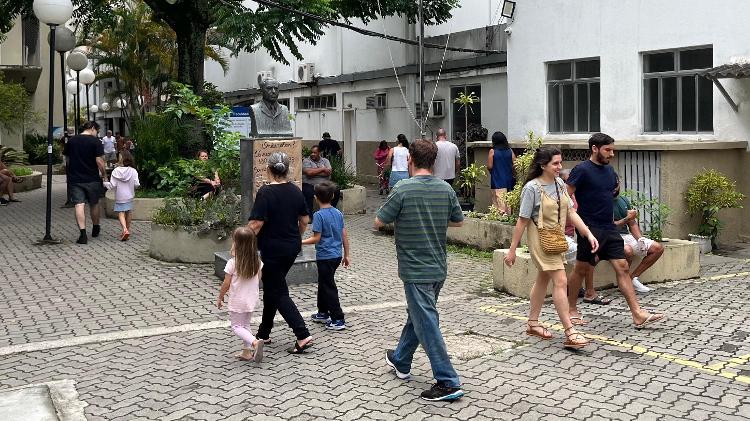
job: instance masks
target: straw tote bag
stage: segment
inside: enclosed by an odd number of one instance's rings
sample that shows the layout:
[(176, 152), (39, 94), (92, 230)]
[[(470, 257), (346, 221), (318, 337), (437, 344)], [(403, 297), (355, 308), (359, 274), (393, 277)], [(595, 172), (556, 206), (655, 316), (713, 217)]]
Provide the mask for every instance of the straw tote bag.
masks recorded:
[[(543, 251), (548, 254), (561, 254), (567, 252), (568, 246), (561, 223), (561, 209), (560, 192), (557, 180), (555, 180), (555, 184), (557, 195), (557, 203), (558, 207), (557, 218), (558, 219), (557, 224), (550, 227), (544, 227), (544, 221), (542, 212), (543, 206), (541, 203), (538, 218), (540, 222), (541, 226), (535, 222), (534, 222), (537, 226), (540, 241)], [(537, 184), (541, 195), (545, 194), (540, 184)]]

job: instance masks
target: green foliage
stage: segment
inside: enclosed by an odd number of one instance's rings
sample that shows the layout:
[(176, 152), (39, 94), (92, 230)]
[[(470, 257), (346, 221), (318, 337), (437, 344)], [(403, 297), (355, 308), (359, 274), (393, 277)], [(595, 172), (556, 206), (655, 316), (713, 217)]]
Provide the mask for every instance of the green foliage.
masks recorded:
[(621, 194), (630, 200), (632, 206), (648, 215), (650, 221), (647, 229), (643, 230), (643, 235), (658, 242), (663, 241), (663, 230), (666, 225), (669, 225), (668, 218), (673, 210), (665, 203), (657, 199), (652, 199), (641, 193), (628, 190)]
[(170, 196), (187, 196), (190, 188), (196, 184), (198, 179), (206, 178), (213, 179), (214, 176), (210, 161), (202, 161), (198, 159), (179, 159), (159, 168), (160, 181), (157, 187), (160, 190), (169, 192)]
[[(47, 164), (47, 137), (43, 135), (33, 132), (25, 134), (23, 145), (24, 152), (28, 155), (28, 160), (31, 165), (42, 165)], [(53, 152), (52, 154), (53, 164), (58, 164), (62, 162), (60, 141), (55, 140), (53, 143)]]
[(340, 189), (350, 188), (354, 186), (357, 178), (355, 173), (351, 166), (347, 164), (343, 158), (338, 156), (334, 156), (329, 159), (332, 169), (331, 176), (331, 180), (338, 185)]
[(154, 213), (152, 220), (155, 224), (181, 228), (187, 231), (202, 234), (215, 230), (218, 239), (223, 239), (231, 235), (232, 231), (243, 222), (240, 218), (240, 199), (231, 191), (225, 190), (213, 198), (205, 200), (189, 198), (166, 198), (164, 207), (157, 209)]
[(310, 156), (311, 152), (311, 148), (303, 145), (302, 147), (302, 151), (301, 152), (302, 158), (306, 158)]
[(463, 254), (470, 257), (485, 259), (493, 259), (493, 251), (487, 251), (467, 246), (451, 244), (447, 244), (447, 251), (450, 253)]
[(520, 199), (525, 180), (528, 175), (530, 169), (533, 162), (533, 158), (536, 151), (542, 145), (543, 140), (540, 136), (536, 136), (533, 131), (529, 131), (526, 140), (526, 150), (515, 160), (514, 169), (516, 179), (516, 183), (512, 191), (509, 191), (506, 196), (506, 202), (511, 209), (513, 222), (517, 219), (520, 206)]
[(463, 198), (469, 203), (473, 203), (475, 199), (475, 194), (476, 184), (486, 177), (487, 171), (486, 166), (475, 164), (477, 163), (473, 163), (460, 171), (459, 180), (459, 185)]
[(467, 213), (467, 217), (475, 218), (479, 219), (509, 223), (513, 222), (512, 216), (504, 214), (500, 209), (493, 205), (490, 205), (487, 213), (483, 213), (472, 211)]
[(37, 115), (34, 112), (30, 97), (23, 85), (15, 83), (4, 82), (3, 74), (0, 70), (0, 128), (10, 132), (16, 132), (37, 119)]
[(28, 165), (28, 157), (26, 153), (18, 151), (13, 148), (0, 145), (0, 161), (7, 166), (13, 166)]
[(15, 167), (10, 167), (10, 171), (14, 174), (19, 177), (28, 176), (33, 174), (33, 168), (13, 166)]
[(132, 127), (132, 134), (138, 145), (135, 151), (135, 160), (139, 173), (141, 185), (145, 189), (153, 189), (158, 185), (161, 179), (157, 169), (166, 165), (179, 157), (178, 146), (187, 135), (187, 130), (178, 120), (169, 116), (152, 113), (148, 113), (142, 118), (134, 121)]
[(697, 234), (711, 237), (713, 243), (724, 223), (719, 219), (718, 214), (721, 209), (736, 208), (742, 208), (742, 201), (747, 197), (736, 189), (736, 183), (720, 172), (714, 169), (706, 170), (705, 169), (692, 178), (684, 195), (688, 205), (688, 213), (692, 215), (700, 215), (701, 219)]

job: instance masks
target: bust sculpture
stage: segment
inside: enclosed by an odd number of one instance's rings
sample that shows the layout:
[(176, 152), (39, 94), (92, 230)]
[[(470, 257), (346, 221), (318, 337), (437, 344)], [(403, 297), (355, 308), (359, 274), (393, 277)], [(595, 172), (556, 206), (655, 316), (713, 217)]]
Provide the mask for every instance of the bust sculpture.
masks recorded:
[(278, 81), (272, 78), (262, 78), (259, 74), (258, 82), (262, 95), (262, 99), (259, 103), (251, 105), (253, 127), (252, 131), (253, 137), (292, 137), (292, 130), (290, 121), (288, 108), (278, 102), (279, 89), (279, 85)]

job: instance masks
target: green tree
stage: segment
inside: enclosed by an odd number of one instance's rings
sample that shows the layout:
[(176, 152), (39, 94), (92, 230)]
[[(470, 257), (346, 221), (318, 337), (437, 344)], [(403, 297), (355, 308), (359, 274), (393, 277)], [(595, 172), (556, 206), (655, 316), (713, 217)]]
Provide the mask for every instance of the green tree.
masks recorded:
[(12, 132), (16, 132), (25, 125), (32, 122), (36, 117), (32, 107), (30, 98), (23, 85), (15, 83), (5, 82), (3, 74), (0, 70), (0, 128)]
[[(144, 0), (153, 12), (152, 18), (158, 22), (164, 22), (174, 31), (177, 45), (177, 80), (194, 87), (200, 93), (203, 88), (204, 74), (205, 45), (209, 39), (228, 46), (234, 55), (242, 51), (251, 52), (264, 48), (277, 61), (286, 64), (290, 63), (284, 55), (285, 46), (299, 60), (304, 59), (296, 45), (301, 42), (316, 43), (325, 32), (326, 23), (259, 3), (254, 9), (244, 6), (242, 0), (176, 0), (171, 4), (166, 0)], [(274, 0), (278, 4), (332, 20), (347, 21), (358, 19), (366, 23), (379, 17), (381, 11), (377, 2), (370, 0)], [(85, 34), (96, 25), (117, 23), (111, 10), (128, 2), (124, 0), (73, 0), (76, 10), (73, 18)], [(3, 0), (4, 13), (0, 17), (0, 33), (6, 33), (19, 15), (31, 15), (33, 0)], [(425, 2), (423, 17), (426, 24), (442, 23), (451, 17), (450, 11), (458, 4), (458, 0), (434, 0)], [(383, 16), (403, 15), (413, 22), (418, 14), (418, 2), (411, 0), (379, 0)]]

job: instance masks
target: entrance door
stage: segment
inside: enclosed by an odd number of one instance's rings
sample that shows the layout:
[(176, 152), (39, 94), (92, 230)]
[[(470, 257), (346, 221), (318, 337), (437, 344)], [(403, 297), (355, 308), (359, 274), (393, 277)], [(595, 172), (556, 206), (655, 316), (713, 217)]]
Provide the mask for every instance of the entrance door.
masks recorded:
[(343, 148), (343, 152), (346, 163), (356, 172), (356, 139), (354, 139), (355, 127), (355, 110), (343, 110), (342, 139), (344, 144)]

